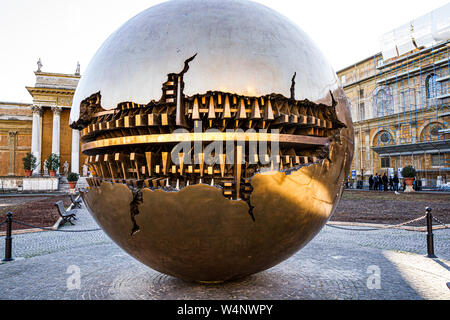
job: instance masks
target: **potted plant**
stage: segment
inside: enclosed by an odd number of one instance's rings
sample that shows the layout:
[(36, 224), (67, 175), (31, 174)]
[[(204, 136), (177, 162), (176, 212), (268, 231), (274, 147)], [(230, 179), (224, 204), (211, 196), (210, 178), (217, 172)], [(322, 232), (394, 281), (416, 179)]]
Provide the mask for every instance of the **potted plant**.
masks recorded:
[(52, 153), (47, 160), (47, 164), (46, 165), (51, 177), (53, 177), (56, 175), (56, 171), (60, 166), (60, 159), (59, 155)]
[(401, 173), (403, 177), (407, 187), (408, 188), (404, 191), (407, 192), (412, 192), (414, 191), (412, 187), (416, 173), (417, 175), (415, 168), (411, 166), (407, 166), (402, 169)]
[(75, 189), (77, 182), (79, 178), (79, 174), (71, 172), (70, 172), (67, 177), (68, 183), (69, 183), (69, 187), (71, 190)]
[(25, 171), (26, 177), (30, 177), (32, 173), (32, 172), (37, 166), (37, 160), (35, 156), (32, 153), (28, 152), (26, 156), (23, 159), (22, 157), (24, 169)]

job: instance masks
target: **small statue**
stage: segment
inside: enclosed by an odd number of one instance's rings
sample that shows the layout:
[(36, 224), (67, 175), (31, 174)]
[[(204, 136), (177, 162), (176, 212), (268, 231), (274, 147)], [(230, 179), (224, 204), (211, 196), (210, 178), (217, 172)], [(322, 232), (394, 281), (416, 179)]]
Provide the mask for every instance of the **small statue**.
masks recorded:
[(41, 61), (41, 59), (40, 57), (37, 63), (38, 68), (37, 72), (41, 72), (41, 67), (42, 69), (43, 65)]
[(49, 172), (47, 166), (48, 161), (46, 160), (45, 159), (44, 166), (44, 176), (48, 176), (49, 174)]
[(88, 165), (84, 164), (83, 167), (83, 176), (86, 177), (88, 176), (88, 167), (89, 169)]
[(64, 165), (63, 163), (63, 168), (64, 176), (67, 176), (69, 171), (69, 165), (67, 161), (65, 161)]
[(81, 67), (79, 62), (77, 62), (77, 66), (76, 70), (75, 75), (80, 75)]

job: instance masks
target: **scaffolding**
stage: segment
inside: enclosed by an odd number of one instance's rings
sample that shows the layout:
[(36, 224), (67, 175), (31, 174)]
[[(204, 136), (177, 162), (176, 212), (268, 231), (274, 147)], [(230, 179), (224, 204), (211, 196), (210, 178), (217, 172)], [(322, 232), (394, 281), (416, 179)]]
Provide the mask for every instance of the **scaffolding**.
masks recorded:
[[(428, 47), (417, 48), (410, 52), (396, 57), (391, 57), (392, 51), (388, 52), (389, 59), (383, 56), (384, 60), (379, 56), (374, 57), (376, 89), (373, 94), (373, 103), (377, 126), (377, 137), (372, 149), (382, 158), (389, 158), (389, 164), (395, 159), (395, 165), (398, 169), (410, 164), (414, 166), (423, 185), (430, 187), (437, 187), (447, 181), (447, 174), (450, 174), (450, 132), (449, 128), (450, 110), (450, 80), (449, 76), (450, 62), (450, 40), (434, 42)], [(396, 46), (397, 55), (400, 52)]]

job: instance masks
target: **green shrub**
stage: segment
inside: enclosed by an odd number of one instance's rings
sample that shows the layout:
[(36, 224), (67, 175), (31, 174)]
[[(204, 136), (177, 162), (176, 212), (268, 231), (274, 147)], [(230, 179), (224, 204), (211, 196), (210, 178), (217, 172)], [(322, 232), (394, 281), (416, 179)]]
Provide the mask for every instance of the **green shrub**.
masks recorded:
[(26, 156), (23, 159), (22, 157), (24, 169), (33, 171), (37, 166), (37, 160), (35, 156), (32, 153), (28, 152)]
[(401, 173), (404, 178), (412, 178), (416, 176), (416, 171), (414, 167), (410, 166), (407, 166), (402, 169)]
[(60, 166), (60, 159), (59, 155), (52, 153), (47, 160), (46, 166), (48, 170), (57, 170)]
[(78, 181), (79, 177), (79, 174), (71, 172), (70, 172), (67, 177), (67, 180), (70, 182), (74, 182)]

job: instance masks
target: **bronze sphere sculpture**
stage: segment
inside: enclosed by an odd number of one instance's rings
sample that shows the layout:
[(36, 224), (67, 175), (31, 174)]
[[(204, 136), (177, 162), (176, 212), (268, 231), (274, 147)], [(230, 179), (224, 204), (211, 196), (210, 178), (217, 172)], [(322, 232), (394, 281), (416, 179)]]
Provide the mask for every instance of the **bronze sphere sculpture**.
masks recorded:
[(260, 4), (242, 0), (176, 0), (157, 5), (132, 18), (108, 38), (91, 61), (76, 90), (71, 113), (71, 127), (81, 131), (82, 149), (93, 176), (88, 179), (89, 187), (82, 195), (89, 211), (110, 238), (132, 256), (157, 271), (183, 279), (204, 282), (220, 282), (242, 277), (265, 270), (288, 258), (312, 240), (332, 215), (341, 196), (353, 155), (353, 130), (349, 103), (332, 68), (307, 35), (288, 19)]

